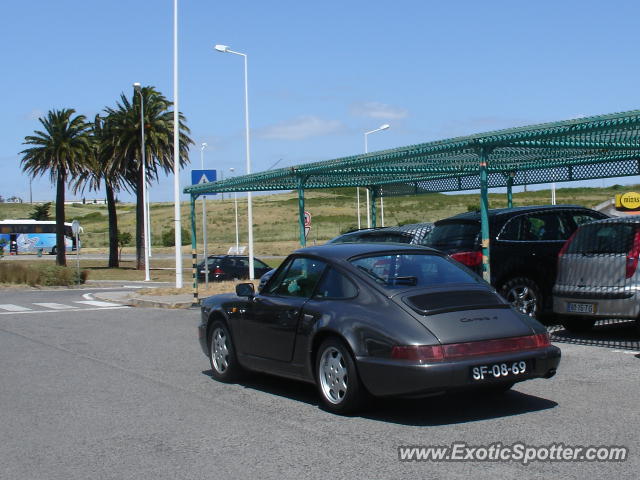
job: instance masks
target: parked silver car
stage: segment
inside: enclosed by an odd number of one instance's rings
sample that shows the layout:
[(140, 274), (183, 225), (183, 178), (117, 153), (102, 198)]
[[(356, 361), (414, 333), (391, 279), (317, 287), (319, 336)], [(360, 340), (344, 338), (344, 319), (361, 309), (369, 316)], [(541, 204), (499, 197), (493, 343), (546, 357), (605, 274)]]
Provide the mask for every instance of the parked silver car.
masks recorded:
[(583, 332), (592, 328), (596, 320), (608, 318), (634, 319), (640, 328), (640, 270), (638, 264), (640, 253), (640, 218), (624, 217), (596, 221), (581, 226), (565, 244), (558, 257), (558, 274), (553, 290), (553, 311), (559, 316), (564, 327), (568, 330), (576, 332)]

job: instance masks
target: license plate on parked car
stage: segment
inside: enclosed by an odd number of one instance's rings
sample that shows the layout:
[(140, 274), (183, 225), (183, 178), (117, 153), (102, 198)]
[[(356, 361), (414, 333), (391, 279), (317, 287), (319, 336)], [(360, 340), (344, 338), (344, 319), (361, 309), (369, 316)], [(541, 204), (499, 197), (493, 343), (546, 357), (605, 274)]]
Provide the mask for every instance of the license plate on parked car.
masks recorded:
[(567, 312), (576, 313), (596, 313), (597, 309), (597, 304), (587, 303), (567, 303)]
[(471, 376), (474, 381), (479, 381), (493, 379), (500, 379), (524, 375), (529, 372), (530, 366), (527, 361), (522, 360), (520, 361), (475, 366), (471, 368)]

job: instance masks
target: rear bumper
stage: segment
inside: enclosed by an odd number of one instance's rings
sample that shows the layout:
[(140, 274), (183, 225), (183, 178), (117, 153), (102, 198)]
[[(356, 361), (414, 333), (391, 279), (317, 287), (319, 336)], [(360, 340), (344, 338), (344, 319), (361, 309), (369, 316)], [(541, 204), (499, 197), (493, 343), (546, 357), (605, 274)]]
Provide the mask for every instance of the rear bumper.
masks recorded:
[[(554, 293), (553, 302), (553, 310), (555, 314), (566, 316), (598, 318), (610, 318), (635, 319), (640, 316), (640, 297), (635, 290), (623, 289), (610, 290), (591, 293), (585, 291)], [(593, 305), (593, 312), (585, 311), (576, 312), (569, 310), (569, 304), (589, 304)]]
[[(484, 386), (508, 382), (518, 382), (535, 378), (549, 378), (554, 375), (559, 364), (561, 356), (561, 350), (553, 345), (542, 349), (505, 354), (481, 356), (455, 361), (418, 365), (396, 360), (367, 357), (357, 357), (356, 362), (362, 382), (371, 394), (377, 396), (418, 396), (447, 391)], [(476, 366), (505, 363), (509, 364), (526, 359), (530, 365), (529, 372), (521, 376), (512, 376), (502, 380), (489, 379), (481, 381), (472, 380), (472, 368)]]

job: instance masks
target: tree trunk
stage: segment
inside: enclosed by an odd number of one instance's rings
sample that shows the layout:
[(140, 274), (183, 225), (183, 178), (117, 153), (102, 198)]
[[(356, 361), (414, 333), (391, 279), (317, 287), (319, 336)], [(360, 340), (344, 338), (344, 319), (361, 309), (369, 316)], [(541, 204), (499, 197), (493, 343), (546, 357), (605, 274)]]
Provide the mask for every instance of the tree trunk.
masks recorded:
[(117, 235), (117, 216), (114, 192), (110, 182), (105, 182), (108, 213), (109, 247), (109, 251), (108, 268), (119, 268), (118, 240)]
[(139, 271), (144, 269), (144, 250), (145, 246), (144, 237), (144, 208), (145, 208), (143, 196), (143, 187), (142, 166), (140, 166), (137, 177), (136, 188), (136, 263), (136, 267)]
[(65, 234), (64, 236), (65, 224), (65, 178), (62, 173), (58, 173), (56, 197), (56, 264), (62, 266), (66, 266)]

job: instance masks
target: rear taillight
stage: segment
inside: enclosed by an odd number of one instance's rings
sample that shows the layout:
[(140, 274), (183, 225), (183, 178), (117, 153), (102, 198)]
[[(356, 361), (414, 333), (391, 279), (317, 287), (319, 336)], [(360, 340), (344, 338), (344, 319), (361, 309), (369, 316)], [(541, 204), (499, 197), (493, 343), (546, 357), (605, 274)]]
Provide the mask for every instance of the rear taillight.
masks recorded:
[(451, 258), (469, 267), (474, 267), (478, 266), (482, 264), (482, 251), (472, 251), (470, 252), (460, 252), (452, 254)]
[(213, 274), (216, 275), (223, 275), (225, 273), (221, 268), (217, 267), (213, 270)]
[(638, 264), (638, 259), (640, 255), (640, 230), (635, 232), (632, 246), (630, 250), (627, 254), (626, 261), (626, 272), (625, 276), (627, 279), (632, 277), (636, 271)]
[(578, 232), (578, 230), (576, 230), (563, 245), (561, 249), (558, 254), (558, 259), (564, 255), (568, 249), (569, 246)]
[(391, 353), (391, 357), (395, 359), (412, 361), (418, 363), (427, 363), (441, 361), (444, 359), (442, 346), (438, 345), (434, 346), (422, 345), (411, 345), (407, 346), (393, 346)]
[(547, 333), (517, 337), (461, 343), (449, 344), (438, 346), (394, 346), (391, 353), (391, 358), (412, 361), (418, 363), (427, 363), (472, 356), (476, 356), (523, 351), (542, 348), (550, 346), (550, 339)]

